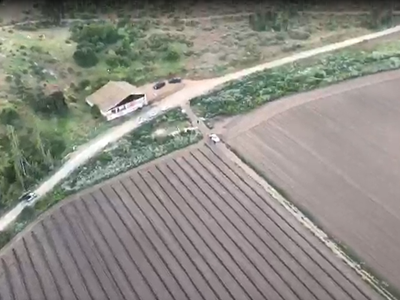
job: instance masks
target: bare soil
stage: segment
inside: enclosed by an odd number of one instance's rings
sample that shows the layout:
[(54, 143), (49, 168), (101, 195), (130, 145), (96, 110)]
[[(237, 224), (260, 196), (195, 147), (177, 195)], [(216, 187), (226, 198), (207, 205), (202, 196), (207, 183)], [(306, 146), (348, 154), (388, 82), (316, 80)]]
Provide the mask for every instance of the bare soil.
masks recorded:
[(256, 183), (239, 168), (217, 150), (203, 146), (189, 151), (185, 150), (160, 162), (150, 164), (81, 193), (54, 209), (38, 222), (30, 227), (1, 255), (2, 263), (0, 267), (0, 294), (3, 298), (12, 294), (19, 299), (70, 299), (76, 297), (80, 299), (247, 299), (341, 299), (378, 300), (378, 296), (279, 205)]
[(362, 78), (308, 93), (289, 97), (266, 106), (246, 116), (233, 120), (224, 125), (229, 129), (224, 133), (228, 143), (276, 185), (285, 192), (290, 201), (310, 215), (325, 231), (348, 246), (364, 260), (368, 266), (380, 274), (395, 286), (400, 287), (400, 266), (398, 260), (400, 253), (400, 239), (396, 229), (400, 226), (400, 206), (397, 200), (400, 194), (399, 182), (400, 178), (398, 153), (400, 137), (398, 129), (399, 125), (400, 104), (398, 100), (400, 77), (400, 71), (395, 71)]

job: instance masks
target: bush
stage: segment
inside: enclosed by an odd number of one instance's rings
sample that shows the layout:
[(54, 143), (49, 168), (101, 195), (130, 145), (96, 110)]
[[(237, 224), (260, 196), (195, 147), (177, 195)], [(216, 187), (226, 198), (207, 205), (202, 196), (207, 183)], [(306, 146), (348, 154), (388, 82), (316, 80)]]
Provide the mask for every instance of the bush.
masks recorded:
[(110, 55), (106, 57), (106, 63), (109, 67), (114, 68), (120, 67), (121, 66), (128, 67), (130, 64), (130, 60), (126, 57), (124, 57), (116, 55)]
[(110, 22), (99, 24), (95, 23), (87, 25), (76, 25), (70, 28), (72, 32), (71, 39), (79, 44), (80, 43), (89, 43), (95, 45), (100, 42), (106, 45), (115, 44), (121, 37), (118, 32), (118, 28)]
[(272, 29), (275, 31), (287, 30), (289, 26), (289, 22), (290, 18), (287, 11), (276, 11), (272, 10), (265, 12), (261, 13), (257, 13), (249, 16), (249, 26), (255, 31), (268, 31)]
[(78, 89), (83, 90), (87, 88), (89, 86), (90, 86), (91, 83), (89, 79), (85, 79), (81, 80), (78, 84)]
[(102, 116), (101, 112), (98, 106), (97, 105), (93, 105), (91, 108), (91, 116), (92, 114), (93, 118), (98, 119)]
[(176, 49), (170, 48), (165, 52), (164, 59), (168, 61), (175, 62), (173, 61), (178, 61), (180, 58), (180, 54)]
[(99, 60), (94, 50), (90, 48), (86, 47), (87, 48), (82, 48), (78, 49), (74, 52), (73, 57), (78, 66), (85, 68), (89, 68), (95, 66), (99, 61)]
[(61, 116), (66, 114), (68, 111), (68, 106), (65, 98), (63, 92), (57, 91), (49, 95), (46, 95), (42, 92), (36, 95), (30, 95), (30, 102), (32, 107), (36, 112), (41, 113), (47, 115), (57, 115)]
[(298, 30), (292, 29), (294, 30), (289, 30), (288, 33), (289, 37), (296, 40), (306, 40), (310, 38), (310, 33), (302, 30)]
[(15, 108), (11, 107), (7, 107), (0, 111), (0, 122), (5, 125), (17, 125), (15, 124), (19, 121), (20, 117), (18, 113)]

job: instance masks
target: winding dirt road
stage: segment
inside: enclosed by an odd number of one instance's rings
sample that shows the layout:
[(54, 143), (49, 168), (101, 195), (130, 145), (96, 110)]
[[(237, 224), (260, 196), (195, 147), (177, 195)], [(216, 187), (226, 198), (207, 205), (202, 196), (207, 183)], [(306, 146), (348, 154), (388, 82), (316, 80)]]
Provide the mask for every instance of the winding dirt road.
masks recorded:
[[(351, 39), (302, 52), (280, 59), (262, 64), (217, 78), (199, 81), (187, 81), (185, 88), (172, 95), (167, 97), (149, 110), (122, 124), (111, 129), (101, 136), (96, 138), (92, 141), (80, 147), (78, 151), (72, 154), (70, 159), (55, 173), (41, 184), (35, 191), (38, 195), (37, 201), (44, 195), (52, 190), (56, 185), (69, 176), (72, 172), (85, 163), (108, 145), (118, 140), (122, 137), (140, 126), (139, 117), (146, 122), (160, 114), (162, 110), (174, 107), (184, 106), (191, 99), (206, 93), (214, 89), (218, 86), (233, 80), (237, 80), (256, 72), (290, 63), (306, 58), (344, 48), (381, 37), (400, 32), (400, 25), (386, 30)], [(22, 203), (19, 204), (0, 219), (0, 231), (4, 230), (10, 223), (14, 221), (25, 207), (32, 204)]]

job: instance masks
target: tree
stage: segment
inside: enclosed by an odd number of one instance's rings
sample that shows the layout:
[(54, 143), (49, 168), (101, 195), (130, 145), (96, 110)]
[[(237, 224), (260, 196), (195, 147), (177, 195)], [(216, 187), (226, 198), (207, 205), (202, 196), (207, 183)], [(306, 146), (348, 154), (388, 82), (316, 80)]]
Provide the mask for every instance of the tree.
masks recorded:
[(11, 153), (14, 165), (14, 169), (16, 178), (16, 180), (23, 189), (25, 189), (25, 179), (26, 173), (27, 161), (22, 152), (20, 148), (18, 136), (15, 134), (14, 127), (9, 125), (7, 127), (8, 136), (11, 144)]
[(65, 115), (68, 111), (68, 106), (64, 95), (62, 91), (57, 91), (47, 95), (42, 92), (38, 92), (40, 93), (31, 96), (30, 100), (32, 108), (37, 112), (47, 115), (56, 115), (61, 116)]
[(54, 23), (59, 24), (60, 24), (63, 18), (65, 17), (64, 0), (53, 1), (51, 0), (45, 0), (43, 4), (42, 10), (44, 15), (50, 18)]
[(71, 39), (79, 44), (86, 43), (90, 44), (95, 45), (100, 42), (106, 45), (114, 44), (123, 37), (118, 33), (118, 29), (115, 25), (110, 22), (106, 23), (100, 24), (95, 23), (87, 25), (78, 25), (71, 28), (72, 33), (71, 35)]
[(76, 63), (81, 67), (85, 68), (89, 68), (95, 66), (99, 61), (99, 60), (96, 54), (92, 48), (88, 47), (84, 47), (78, 49), (74, 52), (73, 57)]

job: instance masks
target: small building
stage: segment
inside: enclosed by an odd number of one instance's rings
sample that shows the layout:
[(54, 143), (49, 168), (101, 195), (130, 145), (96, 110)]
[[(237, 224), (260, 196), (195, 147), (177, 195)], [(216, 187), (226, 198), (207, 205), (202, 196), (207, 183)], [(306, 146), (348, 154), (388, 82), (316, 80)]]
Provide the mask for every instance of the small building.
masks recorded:
[(148, 104), (146, 94), (127, 82), (121, 81), (109, 81), (108, 83), (86, 98), (86, 101), (91, 107), (95, 105), (98, 107), (102, 115), (109, 121), (130, 113), (147, 105)]

